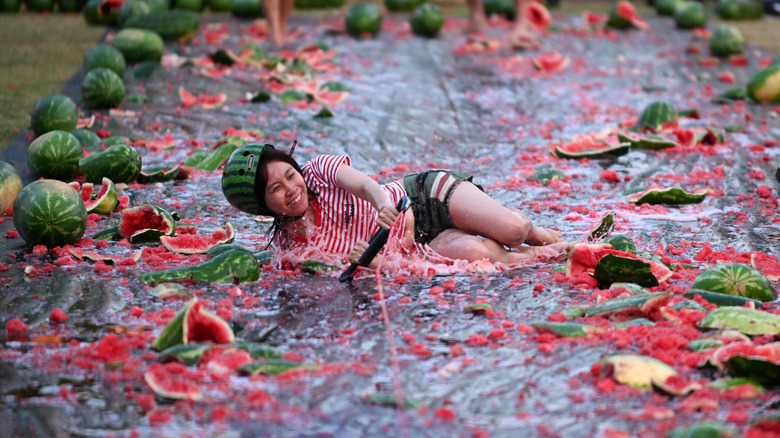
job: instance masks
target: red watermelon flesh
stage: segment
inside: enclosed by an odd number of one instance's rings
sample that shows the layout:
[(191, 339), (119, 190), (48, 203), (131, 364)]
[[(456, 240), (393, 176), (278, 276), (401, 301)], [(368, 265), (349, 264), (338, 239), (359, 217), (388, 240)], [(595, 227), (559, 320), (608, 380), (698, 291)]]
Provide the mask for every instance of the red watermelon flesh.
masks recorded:
[(213, 372), (224, 373), (231, 372), (243, 365), (253, 362), (253, 359), (251, 355), (248, 351), (240, 349), (228, 349), (208, 361), (208, 369)]
[(551, 15), (545, 6), (532, 0), (525, 8), (524, 15), (534, 27), (538, 31), (544, 31), (552, 23)]
[(133, 211), (125, 210), (120, 221), (120, 226), (119, 230), (121, 235), (126, 237), (133, 236), (140, 231), (151, 229), (161, 230), (165, 235), (172, 233), (171, 224), (162, 216), (158, 214), (154, 208), (140, 208)]
[(660, 263), (642, 258), (634, 254), (617, 250), (610, 244), (602, 243), (592, 244), (580, 243), (572, 247), (566, 267), (566, 272), (569, 277), (573, 278), (577, 278), (584, 273), (593, 273), (596, 265), (603, 257), (609, 254), (643, 261), (650, 264), (652, 272), (660, 283), (671, 277), (672, 271), (664, 265)]
[(780, 262), (777, 257), (760, 252), (751, 253), (750, 261), (750, 265), (757, 269), (771, 281), (775, 281), (780, 280)]
[(217, 344), (226, 344), (235, 342), (235, 337), (228, 323), (206, 309), (202, 308), (203, 302), (197, 301), (190, 309), (187, 313), (184, 323), (184, 335), (187, 343), (192, 343), (211, 342)]
[(566, 68), (570, 61), (568, 57), (564, 57), (557, 51), (556, 52), (541, 55), (533, 59), (533, 64), (536, 69), (547, 72), (557, 72)]

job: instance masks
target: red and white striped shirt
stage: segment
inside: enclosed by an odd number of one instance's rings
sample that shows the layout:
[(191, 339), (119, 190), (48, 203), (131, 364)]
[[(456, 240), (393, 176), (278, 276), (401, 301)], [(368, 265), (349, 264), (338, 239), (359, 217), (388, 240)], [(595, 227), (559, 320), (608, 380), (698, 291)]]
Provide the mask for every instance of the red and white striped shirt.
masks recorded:
[[(336, 174), (342, 164), (351, 165), (351, 159), (345, 155), (321, 155), (306, 163), (302, 168), (303, 177), (309, 189), (318, 194), (313, 201), (315, 206), (315, 224), (318, 232), (316, 236), (309, 238), (308, 242), (318, 246), (321, 251), (336, 254), (348, 254), (358, 240), (362, 240), (368, 242), (379, 227), (376, 225), (377, 211), (370, 203), (348, 192), (337, 184)], [(406, 193), (403, 184), (399, 181), (382, 185), (395, 205)], [(405, 220), (401, 217), (396, 223), (398, 228), (395, 236), (403, 236)]]

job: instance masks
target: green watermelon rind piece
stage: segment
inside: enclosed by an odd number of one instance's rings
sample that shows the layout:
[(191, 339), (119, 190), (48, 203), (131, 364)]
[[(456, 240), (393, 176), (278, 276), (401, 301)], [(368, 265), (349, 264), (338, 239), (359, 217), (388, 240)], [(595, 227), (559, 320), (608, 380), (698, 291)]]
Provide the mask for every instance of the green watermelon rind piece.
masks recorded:
[(604, 240), (603, 243), (611, 244), (614, 248), (620, 251), (627, 252), (632, 254), (636, 254), (636, 248), (635, 244), (632, 239), (626, 236), (622, 235), (612, 235)]
[(759, 356), (744, 356), (737, 354), (727, 359), (725, 363), (729, 371), (732, 375), (749, 378), (756, 381), (760, 384), (766, 386), (777, 386), (780, 381), (780, 361), (773, 362), (771, 359)]
[(659, 136), (649, 135), (644, 136), (636, 133), (619, 131), (617, 134), (618, 138), (621, 143), (630, 143), (632, 149), (655, 150), (661, 150), (675, 147), (679, 145), (676, 141)]
[(604, 148), (599, 148), (585, 149), (574, 152), (568, 152), (565, 145), (555, 146), (554, 155), (559, 158), (571, 159), (617, 157), (630, 153), (631, 143), (620, 143), (616, 145), (610, 145), (604, 142), (600, 142), (604, 145)]
[(199, 387), (189, 380), (182, 380), (176, 381), (175, 388), (166, 387), (165, 384), (170, 382), (163, 381), (166, 376), (160, 376), (157, 372), (164, 373), (164, 370), (150, 370), (143, 373), (144, 380), (157, 396), (172, 400), (186, 400), (195, 401), (203, 399), (203, 394)]
[(527, 178), (528, 181), (538, 181), (541, 185), (546, 186), (550, 181), (555, 180), (561, 180), (565, 177), (565, 173), (563, 170), (551, 167), (544, 167), (546, 168), (541, 168)]
[(232, 284), (244, 282), (253, 282), (259, 280), (259, 265), (257, 260), (251, 252), (244, 250), (231, 249), (231, 250), (215, 256), (207, 261), (191, 266), (158, 271), (140, 275), (139, 280), (147, 284), (163, 282), (181, 281), (201, 283), (207, 283)]
[(583, 316), (588, 317), (602, 316), (618, 314), (629, 312), (643, 312), (656, 307), (656, 303), (664, 301), (674, 294), (669, 291), (663, 292), (633, 295), (625, 297), (616, 297), (595, 305), (584, 311)]
[(759, 307), (763, 304), (761, 301), (750, 298), (705, 290), (692, 289), (683, 294), (686, 298), (693, 298), (698, 295), (703, 299), (711, 304), (721, 307), (743, 307), (746, 305), (751, 305), (754, 307)]
[(566, 321), (562, 322), (540, 322), (531, 324), (531, 326), (541, 333), (552, 333), (564, 337), (582, 337), (587, 336), (592, 333), (600, 333), (605, 331), (603, 328), (583, 323)]
[(643, 132), (649, 130), (653, 132), (658, 132), (663, 130), (664, 126), (674, 125), (679, 122), (680, 115), (673, 105), (663, 101), (657, 101), (647, 105), (643, 110), (636, 124), (636, 128), (639, 132)]
[[(119, 224), (119, 233), (131, 243), (146, 243), (159, 241), (159, 238), (164, 235), (174, 235), (176, 226), (173, 216), (166, 210), (158, 206), (151, 204), (142, 204), (135, 207), (127, 208), (122, 211)], [(142, 218), (146, 218), (146, 223), (140, 225), (136, 223)]]
[(700, 189), (692, 193), (687, 192), (679, 188), (666, 188), (658, 186), (654, 186), (637, 193), (633, 193), (626, 196), (626, 202), (638, 205), (646, 203), (656, 205), (656, 204), (679, 205), (696, 204), (700, 203), (707, 197), (708, 189)]
[(227, 222), (226, 227), (218, 229), (225, 233), (226, 237), (222, 240), (214, 240), (210, 237), (200, 236), (203, 242), (202, 246), (193, 247), (191, 242), (187, 242), (191, 240), (190, 235), (174, 236), (161, 236), (159, 239), (163, 246), (173, 253), (184, 254), (206, 254), (212, 248), (219, 245), (228, 244), (233, 242), (235, 235), (235, 230), (231, 223)]
[(686, 426), (678, 427), (669, 431), (667, 435), (670, 438), (682, 438), (705, 437), (734, 438), (738, 436), (735, 433), (722, 424), (710, 421), (703, 421)]
[(746, 335), (763, 335), (765, 334), (776, 335), (780, 334), (780, 315), (776, 315), (771, 313), (759, 310), (739, 307), (722, 307), (710, 311), (703, 319), (698, 322), (698, 327), (708, 329), (731, 329), (736, 330)]
[(213, 344), (209, 343), (188, 343), (174, 345), (160, 352), (160, 357), (166, 359), (174, 359), (188, 366), (196, 366), (205, 352), (212, 348)]
[(61, 181), (48, 179), (44, 179), (35, 181), (24, 187), (18, 195), (13, 205), (13, 222), (20, 237), (30, 245), (45, 245), (50, 248), (75, 243), (82, 237), (87, 227), (87, 215), (86, 208), (78, 192), (67, 184)]
[(270, 359), (257, 360), (241, 366), (236, 370), (241, 374), (254, 376), (256, 375), (263, 374), (273, 376), (292, 369), (319, 369), (321, 366), (310, 364), (306, 364), (302, 362), (293, 361), (282, 359), (268, 358)]
[(644, 287), (654, 287), (660, 284), (658, 280), (652, 271), (652, 266), (648, 263), (642, 260), (632, 258), (622, 257), (612, 254), (607, 254), (599, 260), (594, 269), (593, 276), (602, 283), (609, 284), (616, 282), (621, 282), (634, 283)]
[(166, 182), (174, 179), (178, 175), (180, 168), (180, 164), (167, 165), (169, 164), (163, 164), (159, 165), (149, 166), (141, 169), (137, 178), (137, 182), (143, 184), (162, 182)]
[(653, 381), (665, 382), (671, 376), (678, 375), (675, 369), (661, 361), (651, 357), (632, 354), (613, 354), (602, 360), (603, 365), (601, 373), (603, 377), (611, 376), (620, 383), (625, 384), (637, 388), (647, 388), (651, 386)]
[(232, 143), (226, 143), (221, 145), (215, 150), (212, 151), (205, 155), (202, 159), (192, 166), (193, 168), (206, 171), (213, 172), (223, 165), (234, 151), (239, 147)]
[(777, 300), (778, 295), (768, 278), (759, 271), (751, 266), (740, 263), (729, 263), (727, 264), (720, 264), (707, 269), (697, 276), (691, 288), (744, 297), (765, 302)]

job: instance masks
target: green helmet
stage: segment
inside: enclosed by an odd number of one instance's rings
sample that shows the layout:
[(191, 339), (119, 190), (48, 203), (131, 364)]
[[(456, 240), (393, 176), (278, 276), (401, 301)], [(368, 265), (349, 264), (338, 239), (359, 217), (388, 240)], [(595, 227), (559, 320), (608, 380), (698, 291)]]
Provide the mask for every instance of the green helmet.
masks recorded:
[(269, 211), (258, 199), (256, 192), (256, 180), (257, 170), (261, 160), (261, 156), (265, 150), (269, 148), (274, 149), (273, 144), (249, 143), (238, 148), (230, 155), (224, 167), (222, 178), (222, 187), (223, 193), (230, 204), (236, 208), (247, 213), (258, 215), (268, 215)]

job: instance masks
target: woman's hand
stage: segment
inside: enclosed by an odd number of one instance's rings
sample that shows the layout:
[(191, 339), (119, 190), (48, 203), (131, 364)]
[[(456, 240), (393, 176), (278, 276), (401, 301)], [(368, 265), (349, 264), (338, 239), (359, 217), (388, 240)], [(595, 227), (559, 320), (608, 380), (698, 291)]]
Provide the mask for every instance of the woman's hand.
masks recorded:
[(368, 242), (360, 240), (356, 243), (353, 248), (348, 255), (348, 259), (350, 263), (357, 264), (360, 258), (364, 253), (369, 246)]
[(378, 226), (384, 228), (389, 229), (393, 224), (397, 218), (399, 214), (394, 205), (390, 204), (384, 204), (378, 208), (378, 213), (376, 222)]
[(564, 241), (560, 234), (556, 231), (534, 226), (527, 236), (525, 243), (534, 246), (548, 245), (558, 243)]

